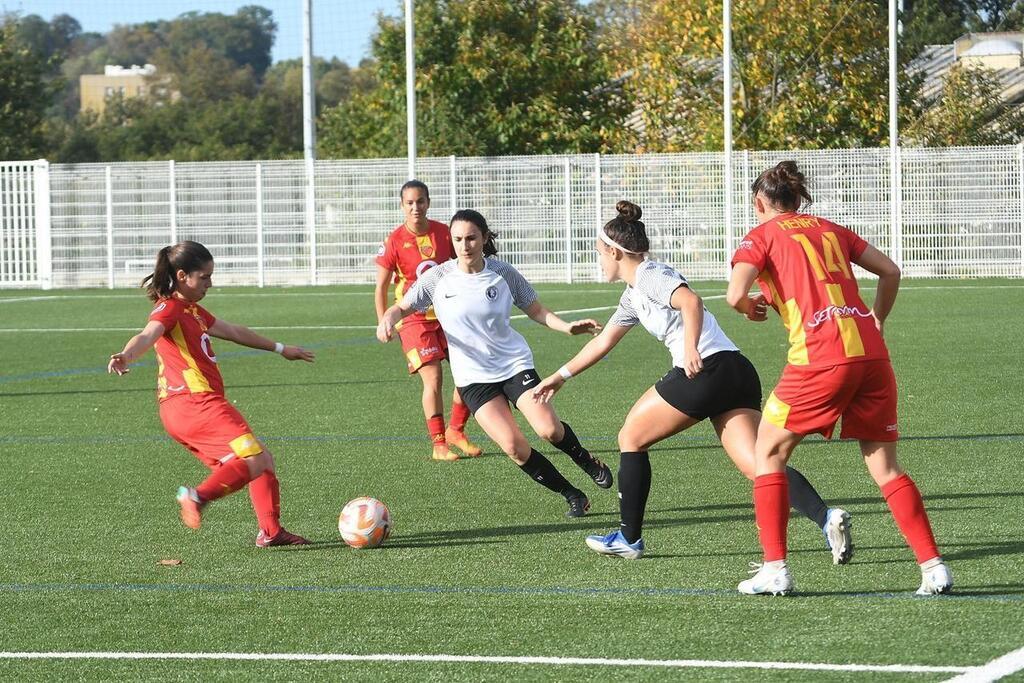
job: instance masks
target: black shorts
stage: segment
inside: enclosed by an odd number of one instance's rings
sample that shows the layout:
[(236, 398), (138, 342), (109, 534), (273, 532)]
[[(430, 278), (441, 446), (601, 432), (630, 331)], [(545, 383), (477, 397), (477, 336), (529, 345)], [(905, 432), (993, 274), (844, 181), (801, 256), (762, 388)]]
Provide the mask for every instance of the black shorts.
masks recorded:
[(758, 374), (749, 360), (738, 351), (722, 351), (703, 359), (703, 370), (690, 380), (683, 370), (675, 366), (655, 384), (655, 389), (664, 400), (679, 411), (697, 420), (713, 417), (737, 409), (761, 410), (761, 386)]
[(520, 395), (540, 384), (540, 378), (535, 369), (531, 369), (521, 372), (506, 380), (492, 383), (476, 383), (457, 388), (462, 400), (473, 414), (482, 406), (497, 396), (504, 396), (514, 407)]

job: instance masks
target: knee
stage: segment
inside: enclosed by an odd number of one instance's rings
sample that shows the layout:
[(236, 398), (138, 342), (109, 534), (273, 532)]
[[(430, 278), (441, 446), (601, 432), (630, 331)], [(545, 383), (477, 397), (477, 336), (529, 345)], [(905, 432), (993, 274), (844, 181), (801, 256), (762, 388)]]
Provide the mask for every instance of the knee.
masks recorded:
[(518, 465), (523, 465), (528, 461), (532, 453), (532, 449), (528, 442), (523, 438), (514, 438), (502, 444), (499, 444), (503, 452)]
[(539, 437), (550, 443), (559, 443), (564, 437), (564, 431), (561, 425), (557, 423), (555, 424), (549, 424), (535, 430), (535, 431)]
[(649, 443), (639, 435), (627, 424), (620, 429), (617, 439), (619, 448), (621, 452), (628, 452), (643, 451), (648, 449)]

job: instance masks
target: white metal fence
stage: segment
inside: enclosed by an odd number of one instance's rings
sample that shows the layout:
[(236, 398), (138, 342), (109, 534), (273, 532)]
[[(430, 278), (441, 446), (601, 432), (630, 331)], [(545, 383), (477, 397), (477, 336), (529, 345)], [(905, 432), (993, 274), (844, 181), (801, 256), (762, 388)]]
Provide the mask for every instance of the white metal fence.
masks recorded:
[[(812, 182), (813, 211), (848, 226), (896, 258), (908, 276), (951, 277), (1024, 276), (1024, 146), (901, 150), (898, 202), (890, 205), (888, 149), (870, 149), (787, 152), (739, 152), (734, 155), (733, 230), (724, 229), (724, 155), (716, 153), (656, 155), (573, 155), (489, 158), (427, 158), (418, 161), (418, 176), (431, 187), (431, 217), (446, 221), (457, 207), (481, 210), (498, 234), (499, 253), (534, 281), (588, 281), (596, 278), (595, 228), (613, 216), (615, 200), (627, 198), (642, 206), (655, 255), (695, 279), (723, 279), (732, 247), (753, 224), (749, 185), (761, 170), (785, 158), (796, 158)], [(302, 161), (188, 163), (158, 162), (74, 165), (0, 164), (0, 286), (123, 287), (136, 285), (150, 269), (158, 248), (184, 238), (206, 243), (216, 257), (219, 284), (371, 283), (374, 275), (373, 259), (381, 239), (401, 220), (397, 190), (407, 177), (406, 159), (318, 161), (314, 169), (315, 209), (309, 212), (305, 199), (307, 175)]]

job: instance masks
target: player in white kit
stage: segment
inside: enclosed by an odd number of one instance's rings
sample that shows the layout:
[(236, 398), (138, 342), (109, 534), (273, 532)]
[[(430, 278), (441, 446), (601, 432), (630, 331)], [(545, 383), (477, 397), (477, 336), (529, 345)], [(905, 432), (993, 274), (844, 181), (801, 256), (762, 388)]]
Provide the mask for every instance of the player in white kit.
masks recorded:
[[(685, 279), (670, 266), (645, 258), (650, 246), (638, 206), (622, 200), (615, 206), (619, 215), (602, 228), (597, 243), (601, 268), (608, 281), (622, 280), (628, 285), (605, 329), (556, 372), (541, 381), (532, 393), (536, 401), (547, 402), (570, 377), (587, 369), (609, 353), (633, 326), (640, 324), (665, 345), (672, 355), (673, 368), (633, 405), (618, 436), (620, 451), (619, 488), (621, 528), (603, 536), (589, 536), (586, 544), (599, 553), (635, 559), (643, 554), (642, 524), (651, 482), (649, 447), (710, 417), (726, 453), (749, 480), (754, 478), (754, 447), (760, 415), (761, 387), (756, 370), (724, 332)], [(846, 564), (852, 556), (849, 514), (839, 508), (829, 508), (799, 471), (787, 468), (791, 504), (822, 528), (836, 564)], [(760, 296), (752, 302), (750, 319), (764, 320), (767, 306)]]
[(497, 253), (495, 238), (482, 215), (472, 210), (460, 210), (451, 218), (451, 234), (457, 258), (427, 270), (401, 300), (382, 315), (376, 336), (384, 343), (392, 338), (395, 324), (408, 314), (431, 306), (448, 340), (450, 369), (461, 397), (489, 437), (533, 480), (564, 496), (569, 506), (567, 517), (583, 516), (591, 503), (585, 494), (574, 486), (541, 453), (531, 447), (510, 409), (510, 401), (521, 411), (537, 434), (565, 453), (602, 488), (610, 488), (613, 482), (611, 470), (582, 447), (570, 426), (560, 420), (551, 405), (534, 402), (528, 392), (540, 382), (531, 350), (523, 337), (511, 327), (511, 309), (514, 304), (536, 322), (569, 335), (598, 333), (602, 327), (592, 319), (567, 322), (543, 306), (529, 282), (513, 266), (492, 257)]

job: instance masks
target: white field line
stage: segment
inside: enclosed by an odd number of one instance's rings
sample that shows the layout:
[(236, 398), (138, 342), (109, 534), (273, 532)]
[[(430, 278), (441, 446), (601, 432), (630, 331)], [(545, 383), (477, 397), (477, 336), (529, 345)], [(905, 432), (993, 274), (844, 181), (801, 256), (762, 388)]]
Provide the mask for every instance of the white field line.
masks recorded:
[[(290, 296), (299, 297), (345, 297), (349, 296), (368, 297), (372, 295), (372, 291), (358, 292), (325, 292), (319, 291), (299, 292), (281, 291), (277, 289), (270, 288), (260, 292), (217, 292), (216, 297), (221, 298), (274, 297)], [(0, 297), (0, 304), (9, 303), (51, 301), (77, 299), (87, 300), (94, 299), (111, 299), (140, 300), (140, 293), (131, 294), (92, 294), (70, 295), (41, 295), (18, 297)], [(1024, 289), (1023, 285), (961, 285), (903, 286), (899, 291), (916, 290), (997, 289)], [(545, 294), (621, 294), (621, 288), (617, 289), (601, 290), (596, 289), (583, 291), (576, 289), (546, 289), (541, 292)], [(871, 288), (871, 282), (865, 282), (865, 288)]]
[(410, 654), (357, 654), (196, 652), (0, 652), (0, 659), (31, 659), (35, 660), (58, 659), (137, 660), (290, 661), (335, 662), (426, 662), (530, 665), (686, 668), (752, 669), (900, 673), (957, 673), (972, 672), (976, 667), (898, 665), (829, 664), (819, 663), (698, 660), (671, 660), (517, 656), (490, 656)]
[(1024, 647), (997, 658), (980, 667), (976, 667), (960, 675), (948, 680), (947, 683), (988, 683), (1018, 672), (1024, 669)]

